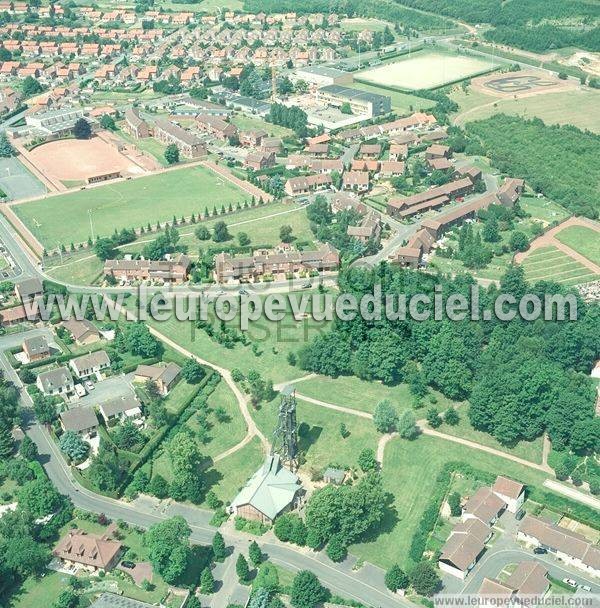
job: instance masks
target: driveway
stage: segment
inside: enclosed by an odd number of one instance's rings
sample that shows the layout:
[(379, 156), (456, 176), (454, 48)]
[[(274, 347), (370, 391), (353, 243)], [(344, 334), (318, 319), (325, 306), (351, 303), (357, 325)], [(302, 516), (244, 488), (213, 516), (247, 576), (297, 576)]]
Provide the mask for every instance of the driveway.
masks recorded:
[(134, 392), (132, 385), (133, 373), (125, 375), (112, 376), (100, 382), (94, 382), (94, 389), (75, 403), (75, 407), (87, 405), (98, 405), (108, 400), (123, 396), (130, 395)]

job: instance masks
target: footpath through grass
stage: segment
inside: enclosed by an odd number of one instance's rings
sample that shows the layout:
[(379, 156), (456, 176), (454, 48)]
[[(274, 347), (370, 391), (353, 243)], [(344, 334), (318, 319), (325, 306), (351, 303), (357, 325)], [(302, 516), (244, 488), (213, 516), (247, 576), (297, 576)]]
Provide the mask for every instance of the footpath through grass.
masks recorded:
[(94, 236), (110, 236), (116, 228), (138, 228), (149, 223), (170, 221), (174, 215), (178, 218), (202, 213), (205, 207), (236, 205), (238, 201), (250, 200), (249, 195), (203, 166), (194, 166), (101, 186), (17, 205), (12, 208), (47, 249), (54, 248), (60, 243), (68, 245), (72, 242), (85, 242), (91, 234), (92, 224)]
[(381, 527), (381, 532), (377, 538), (352, 546), (351, 552), (361, 558), (387, 569), (395, 562), (406, 568), (409, 547), (421, 516), (428, 503), (435, 485), (436, 478), (445, 463), (453, 461), (461, 461), (496, 475), (503, 474), (525, 483), (541, 486), (545, 478), (543, 473), (493, 455), (433, 437), (422, 436), (414, 441), (394, 439), (386, 447), (383, 469), (384, 486), (393, 496), (393, 506)]

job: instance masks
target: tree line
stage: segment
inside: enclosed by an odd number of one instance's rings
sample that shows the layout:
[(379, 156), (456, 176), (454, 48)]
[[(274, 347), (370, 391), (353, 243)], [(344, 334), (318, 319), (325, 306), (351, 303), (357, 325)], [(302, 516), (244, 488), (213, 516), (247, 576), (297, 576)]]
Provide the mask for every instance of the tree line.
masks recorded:
[[(595, 389), (589, 375), (593, 364), (600, 356), (600, 312), (598, 307), (578, 301), (578, 321), (526, 321), (518, 317), (510, 321), (500, 321), (493, 315), (490, 321), (473, 320), (453, 321), (444, 316), (441, 320), (365, 320), (359, 316), (351, 321), (335, 320), (330, 331), (317, 337), (298, 352), (298, 363), (303, 369), (331, 376), (354, 375), (365, 380), (379, 380), (387, 384), (407, 382), (418, 406), (430, 386), (454, 401), (470, 400), (469, 419), (474, 428), (488, 432), (506, 446), (522, 440), (531, 440), (547, 431), (556, 449), (572, 449), (580, 453), (595, 453), (600, 447), (600, 419), (594, 417)], [(382, 264), (373, 270), (350, 268), (339, 276), (341, 293), (352, 293), (358, 298), (373, 292), (375, 285), (382, 285), (381, 305), (387, 296), (428, 294), (433, 302), (435, 286), (440, 284), (444, 294), (462, 294), (470, 302), (470, 289), (475, 280), (469, 275), (460, 275), (454, 278), (435, 276)], [(508, 268), (499, 287), (479, 288), (479, 310), (493, 310), (497, 293), (510, 294), (518, 300), (525, 294), (535, 294), (543, 301), (546, 293), (567, 293), (566, 287), (542, 281), (532, 286), (525, 281), (522, 267)]]
[(541, 192), (574, 213), (596, 219), (600, 211), (600, 165), (597, 161), (600, 156), (600, 136), (569, 125), (547, 125), (538, 118), (527, 120), (520, 117), (498, 114), (486, 119), (466, 124), (466, 134), (481, 145), (484, 153), (499, 170), (512, 176), (524, 178), (536, 192)]

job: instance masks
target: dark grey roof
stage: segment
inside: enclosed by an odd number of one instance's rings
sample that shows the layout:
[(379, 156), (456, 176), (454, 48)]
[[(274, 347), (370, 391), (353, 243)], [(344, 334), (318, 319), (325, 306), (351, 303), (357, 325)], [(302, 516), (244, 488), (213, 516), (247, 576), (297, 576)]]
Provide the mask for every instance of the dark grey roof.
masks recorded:
[(78, 432), (90, 428), (99, 426), (98, 419), (92, 406), (84, 406), (82, 407), (77, 407), (60, 414), (63, 426), (66, 431), (71, 431)]
[(368, 92), (341, 85), (333, 84), (319, 88), (319, 90), (336, 96), (342, 99), (368, 102), (373, 104), (377, 104), (392, 99), (388, 96), (386, 96)]
[(29, 278), (31, 279), (26, 279), (18, 283), (16, 287), (21, 298), (26, 298), (43, 292), (43, 288), (42, 283), (38, 278)]
[(49, 352), (49, 346), (45, 336), (39, 335), (41, 336), (34, 336), (30, 338), (26, 338), (23, 342), (23, 347), (26, 348), (29, 353), (34, 354), (46, 353)]
[(38, 377), (43, 387), (44, 392), (50, 392), (73, 383), (73, 378), (69, 369), (65, 366), (39, 373)]

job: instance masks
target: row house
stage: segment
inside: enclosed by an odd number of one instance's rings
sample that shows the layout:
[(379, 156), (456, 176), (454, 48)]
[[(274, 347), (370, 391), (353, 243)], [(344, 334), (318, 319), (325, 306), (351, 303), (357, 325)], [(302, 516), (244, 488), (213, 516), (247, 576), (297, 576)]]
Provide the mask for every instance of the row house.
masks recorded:
[(327, 174), (315, 174), (313, 175), (294, 177), (288, 179), (284, 187), (284, 192), (290, 196), (295, 196), (304, 195), (319, 190), (330, 188), (333, 184), (331, 175)]
[(276, 162), (276, 158), (274, 153), (256, 152), (250, 152), (246, 157), (244, 161), (244, 166), (251, 169), (257, 171), (271, 167), (275, 166)]
[(220, 283), (227, 283), (233, 281), (247, 281), (259, 279), (266, 275), (287, 275), (313, 271), (324, 272), (338, 270), (340, 260), (338, 251), (329, 244), (322, 244), (318, 250), (308, 251), (288, 251), (282, 252), (260, 251), (251, 256), (234, 258), (231, 254), (223, 252), (215, 256), (215, 262), (214, 279)]
[(112, 276), (118, 280), (134, 281), (139, 280), (158, 280), (168, 283), (173, 283), (178, 284), (186, 281), (191, 263), (189, 258), (183, 254), (180, 254), (168, 260), (148, 260), (140, 259), (136, 260), (118, 259), (106, 260), (104, 267), (104, 276)]
[(363, 193), (369, 191), (370, 183), (369, 173), (366, 171), (352, 171), (352, 170), (344, 173), (342, 180), (342, 189)]
[(199, 129), (217, 137), (222, 140), (226, 140), (232, 137), (238, 136), (238, 130), (236, 126), (223, 120), (219, 117), (208, 115), (200, 115), (196, 117), (196, 123)]
[(207, 156), (207, 151), (206, 147), (198, 137), (192, 133), (182, 128), (178, 125), (170, 121), (162, 119), (157, 119), (155, 123), (154, 132), (154, 137), (164, 144), (175, 144), (178, 148), (183, 156), (187, 158), (197, 158)]

